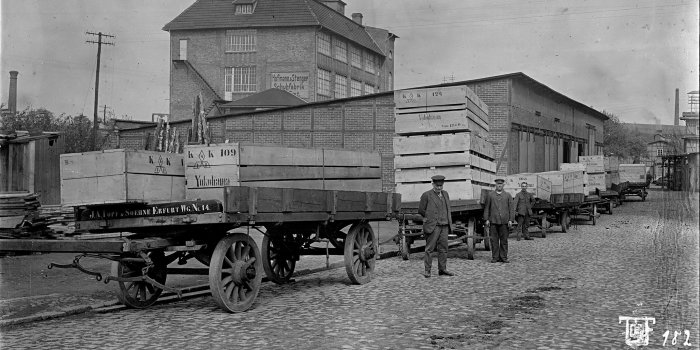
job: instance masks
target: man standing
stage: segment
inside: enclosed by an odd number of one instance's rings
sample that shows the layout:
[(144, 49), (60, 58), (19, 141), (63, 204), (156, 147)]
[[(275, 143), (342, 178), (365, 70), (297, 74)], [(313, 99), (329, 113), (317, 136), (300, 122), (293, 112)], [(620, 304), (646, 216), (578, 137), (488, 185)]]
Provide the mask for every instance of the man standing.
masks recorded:
[(424, 277), (428, 279), (431, 275), (432, 259), (431, 254), (437, 247), (438, 257), (438, 267), (439, 275), (453, 276), (454, 274), (446, 270), (448, 243), (448, 235), (451, 229), (452, 220), (449, 196), (447, 192), (442, 190), (445, 178), (443, 175), (436, 175), (431, 178), (433, 189), (425, 192), (421, 195), (418, 212), (423, 218), (423, 231), (426, 236), (426, 241), (424, 261)]
[(496, 185), (495, 191), (488, 192), (485, 201), (485, 206), (483, 216), (486, 225), (490, 230), (490, 242), (492, 254), (492, 263), (500, 262), (509, 263), (507, 256), (508, 252), (508, 232), (513, 222), (514, 211), (512, 209), (512, 196), (503, 190), (505, 179), (495, 179)]
[(532, 206), (534, 202), (534, 196), (527, 192), (527, 182), (521, 182), (521, 191), (516, 194), (513, 207), (514, 207), (516, 213), (517, 225), (516, 232), (517, 230), (517, 239), (519, 242), (521, 230), (525, 240), (532, 240), (528, 231), (530, 218), (532, 214)]

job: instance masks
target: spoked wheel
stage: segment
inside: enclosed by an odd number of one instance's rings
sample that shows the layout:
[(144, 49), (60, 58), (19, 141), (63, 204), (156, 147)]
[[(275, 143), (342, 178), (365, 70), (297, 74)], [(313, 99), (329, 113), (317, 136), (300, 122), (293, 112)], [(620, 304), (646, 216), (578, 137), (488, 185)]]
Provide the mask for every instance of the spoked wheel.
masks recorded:
[(410, 245), (409, 238), (404, 235), (405, 234), (400, 234), (399, 241), (399, 247), (401, 254), (403, 260), (409, 260), (410, 256)]
[(609, 215), (612, 215), (613, 213), (613, 207), (614, 207), (612, 202), (608, 202), (608, 206), (607, 211)]
[(264, 270), (268, 278), (272, 281), (278, 284), (283, 284), (288, 282), (292, 277), (297, 259), (293, 252), (298, 248), (294, 239), (293, 234), (277, 231), (279, 230), (270, 230), (264, 237), (262, 243), (263, 247), (262, 252), (262, 261)]
[(259, 291), (263, 275), (262, 261), (258, 247), (252, 238), (242, 233), (235, 233), (221, 239), (214, 250), (211, 260), (209, 271), (209, 282), (212, 295), (217, 304), (222, 308), (231, 312), (240, 312), (248, 310), (253, 304)]
[(371, 280), (375, 266), (376, 259), (375, 242), (375, 235), (370, 225), (364, 222), (355, 224), (352, 226), (345, 240), (344, 259), (347, 275), (354, 284), (366, 284)]
[(594, 204), (592, 210), (591, 219), (592, 223), (595, 227), (596, 223), (597, 207), (598, 206)]
[(563, 233), (565, 233), (568, 231), (570, 219), (568, 214), (569, 213), (565, 211), (560, 214), (560, 216), (559, 223), (561, 227)]
[[(117, 298), (125, 305), (132, 308), (146, 308), (154, 304), (162, 292), (161, 288), (156, 287), (145, 281), (123, 282), (117, 281)], [(124, 278), (135, 277), (139, 277), (143, 275), (143, 270), (146, 266), (145, 262), (131, 261), (113, 261), (111, 273), (114, 276)], [(147, 253), (154, 265), (148, 271), (146, 275), (160, 284), (164, 285), (167, 277), (167, 267), (163, 251), (152, 251)]]
[(542, 218), (540, 222), (541, 230), (541, 238), (546, 238), (548, 225), (549, 225), (545, 215), (545, 217)]

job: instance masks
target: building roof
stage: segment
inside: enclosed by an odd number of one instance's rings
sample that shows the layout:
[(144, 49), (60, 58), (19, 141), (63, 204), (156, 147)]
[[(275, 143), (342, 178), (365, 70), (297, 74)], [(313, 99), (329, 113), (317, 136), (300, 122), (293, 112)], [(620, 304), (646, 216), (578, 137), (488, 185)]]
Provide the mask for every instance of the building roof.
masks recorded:
[(298, 106), (299, 105), (306, 104), (306, 102), (300, 98), (284, 90), (272, 88), (235, 101), (230, 102), (220, 105), (220, 107), (225, 108), (272, 108)]
[(349, 18), (325, 5), (313, 0), (257, 0), (253, 14), (241, 15), (234, 15), (235, 2), (231, 0), (195, 0), (197, 1), (162, 28), (166, 31), (210, 29), (282, 27), (319, 26), (362, 46), (383, 56), (384, 54), (363, 27)]
[(429, 86), (427, 87), (451, 86), (468, 84), (473, 83), (477, 83), (503, 79), (517, 79), (529, 85), (542, 90), (554, 96), (559, 100), (572, 105), (581, 109), (604, 121), (608, 120), (610, 118), (603, 113), (589, 106), (587, 106), (582, 103), (568, 97), (560, 93), (544, 84), (539, 82), (525, 74), (521, 72), (515, 72), (517, 73), (512, 73), (488, 77), (463, 81), (446, 83)]

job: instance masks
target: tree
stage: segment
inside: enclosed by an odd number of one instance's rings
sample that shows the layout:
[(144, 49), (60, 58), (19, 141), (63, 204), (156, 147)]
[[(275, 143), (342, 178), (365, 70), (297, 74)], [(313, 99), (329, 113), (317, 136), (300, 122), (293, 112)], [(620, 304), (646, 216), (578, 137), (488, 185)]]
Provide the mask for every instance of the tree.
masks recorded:
[(630, 157), (634, 158), (635, 162), (646, 157), (647, 151), (647, 143), (639, 134), (631, 134), (629, 130), (625, 129), (622, 122), (614, 114), (603, 111), (609, 118), (604, 124), (604, 135), (603, 146), (605, 155), (614, 155), (625, 158)]
[[(85, 116), (81, 115), (73, 117), (68, 115), (63, 114), (56, 116), (50, 111), (44, 108), (39, 108), (35, 109), (28, 107), (14, 115), (9, 114), (1, 117), (0, 121), (0, 128), (7, 130), (25, 130), (31, 133), (48, 132), (57, 132), (61, 134), (65, 145), (65, 153), (85, 152), (94, 150), (92, 144), (92, 123), (91, 119)], [(102, 142), (98, 134), (98, 147)]]

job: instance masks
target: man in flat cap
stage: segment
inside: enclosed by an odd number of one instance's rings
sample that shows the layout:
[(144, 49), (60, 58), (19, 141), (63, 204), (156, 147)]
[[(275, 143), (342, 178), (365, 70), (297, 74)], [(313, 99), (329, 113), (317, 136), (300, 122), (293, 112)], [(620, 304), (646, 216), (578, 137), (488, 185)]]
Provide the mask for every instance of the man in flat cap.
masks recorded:
[(496, 187), (495, 191), (489, 191), (486, 197), (483, 217), (486, 227), (491, 231), (489, 232), (492, 255), (491, 263), (499, 262), (508, 263), (508, 237), (509, 229), (514, 221), (514, 210), (512, 210), (512, 199), (509, 193), (503, 190), (505, 180), (501, 178), (495, 179)]
[(421, 195), (418, 212), (423, 218), (423, 230), (426, 237), (426, 241), (424, 261), (425, 270), (423, 275), (427, 278), (431, 277), (432, 258), (431, 254), (437, 247), (438, 257), (438, 274), (448, 276), (455, 275), (446, 269), (448, 242), (448, 235), (451, 229), (452, 220), (449, 196), (447, 192), (442, 189), (444, 183), (445, 177), (441, 175), (436, 175), (431, 178), (433, 189), (426, 191)]
[(531, 193), (527, 192), (527, 182), (521, 182), (521, 191), (515, 195), (513, 208), (514, 208), (516, 214), (517, 224), (516, 232), (518, 242), (520, 238), (521, 231), (525, 240), (534, 240), (529, 235), (529, 230), (528, 232), (530, 218), (533, 214), (532, 207), (535, 201), (534, 197)]

